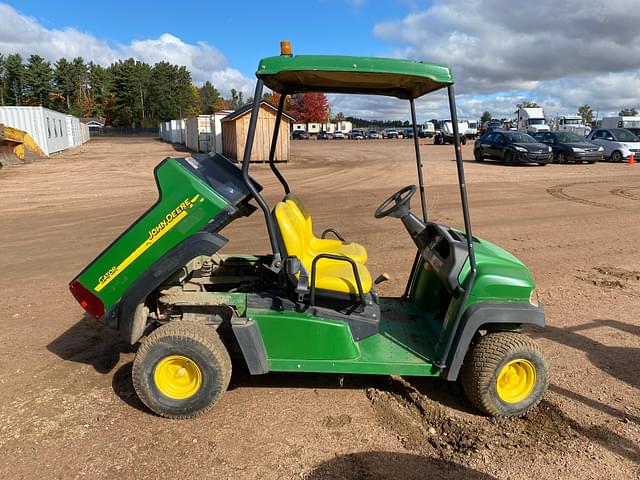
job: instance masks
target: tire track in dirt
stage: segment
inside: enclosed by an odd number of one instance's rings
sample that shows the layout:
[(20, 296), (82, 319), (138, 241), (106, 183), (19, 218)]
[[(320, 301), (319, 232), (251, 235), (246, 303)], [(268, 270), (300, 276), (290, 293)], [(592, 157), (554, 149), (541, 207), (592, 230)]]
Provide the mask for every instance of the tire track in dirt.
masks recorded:
[(581, 204), (591, 206), (610, 209), (618, 209), (619, 207), (595, 201), (572, 195), (565, 192), (567, 188), (580, 185), (608, 183), (605, 181), (589, 181), (585, 182), (575, 182), (556, 185), (547, 188), (546, 191), (552, 196), (559, 199), (570, 201)]
[(640, 201), (640, 196), (637, 195), (630, 192), (632, 190), (640, 190), (640, 187), (623, 187), (619, 188), (611, 189), (610, 193), (617, 196), (632, 200)]

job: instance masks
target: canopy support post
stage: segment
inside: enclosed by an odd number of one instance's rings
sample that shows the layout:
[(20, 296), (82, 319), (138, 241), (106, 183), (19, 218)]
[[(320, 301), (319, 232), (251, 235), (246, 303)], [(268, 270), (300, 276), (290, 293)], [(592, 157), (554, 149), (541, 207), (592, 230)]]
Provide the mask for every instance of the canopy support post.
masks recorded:
[(414, 143), (417, 167), (419, 183), (419, 189), (423, 220), (426, 224), (428, 220), (427, 207), (423, 175), (423, 164), (421, 158), (417, 126), (415, 107), (415, 102), (413, 98), (409, 99), (410, 105), (413, 129)]
[(261, 101), (263, 88), (264, 83), (262, 79), (258, 78), (255, 89), (254, 98), (249, 125), (243, 158), (242, 169), (242, 176), (245, 183), (263, 212), (266, 222), (270, 242), (273, 255), (271, 270), (277, 273), (282, 269), (282, 257), (277, 240), (276, 226), (268, 205), (265, 200), (261, 195), (249, 176), (249, 167)]
[(281, 121), (283, 113), (286, 98), (286, 94), (281, 94), (278, 106), (275, 125), (270, 149), (269, 162), (270, 168), (283, 186), (285, 193), (285, 195), (290, 193), (290, 189), (286, 180), (275, 165), (275, 154)]
[[(464, 292), (461, 299), (451, 328), (446, 330), (452, 332), (456, 332), (464, 312), (469, 295), (475, 281), (477, 271), (469, 211), (467, 194), (459, 132), (454, 90), (454, 87), (451, 83), (447, 88), (454, 140), (455, 152), (460, 194), (463, 211), (463, 215), (470, 269), (464, 288)], [(448, 339), (439, 359), (433, 362), (438, 368), (446, 368), (455, 335), (451, 334)]]

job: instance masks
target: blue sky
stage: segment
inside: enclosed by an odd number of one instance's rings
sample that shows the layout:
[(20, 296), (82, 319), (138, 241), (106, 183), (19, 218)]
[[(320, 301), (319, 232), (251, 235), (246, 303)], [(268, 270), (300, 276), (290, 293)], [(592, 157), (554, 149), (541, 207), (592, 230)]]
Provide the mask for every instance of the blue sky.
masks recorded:
[[(497, 116), (512, 116), (517, 103), (528, 98), (541, 104), (549, 116), (573, 113), (585, 102), (606, 115), (627, 107), (640, 107), (640, 13), (637, 0), (508, 0), (328, 0), (204, 2), (185, 1), (74, 2), (68, 1), (0, 0), (0, 53), (39, 54), (51, 61), (78, 56), (104, 65), (128, 56), (150, 63), (165, 60), (188, 67), (196, 84), (209, 80), (225, 95), (232, 87), (250, 94), (254, 84), (254, 71), (260, 58), (278, 53), (280, 39), (291, 39), (295, 53), (392, 56), (445, 63), (454, 70), (460, 117), (478, 118), (485, 109)], [(331, 96), (332, 111), (368, 118), (407, 119), (407, 108), (404, 102), (378, 97)], [(443, 96), (436, 94), (417, 101), (418, 119), (443, 118), (447, 112)]]
[(127, 8), (106, 8), (107, 2), (93, 3), (101, 6), (97, 14), (92, 13), (91, 4), (68, 1), (19, 0), (7, 2), (21, 12), (35, 18), (46, 28), (58, 28), (72, 27), (105, 40), (113, 45), (158, 37), (164, 33), (170, 33), (191, 44), (203, 41), (216, 46), (235, 68), (247, 75), (252, 75), (260, 57), (278, 54), (280, 39), (291, 38), (295, 51), (302, 53), (333, 53), (363, 55), (378, 55), (390, 52), (389, 46), (373, 35), (372, 27), (378, 22), (390, 18), (402, 18), (410, 9), (410, 3), (402, 0), (374, 1), (369, 2), (337, 0), (259, 1), (219, 1), (209, 2), (185, 0), (181, 1), (126, 1)]

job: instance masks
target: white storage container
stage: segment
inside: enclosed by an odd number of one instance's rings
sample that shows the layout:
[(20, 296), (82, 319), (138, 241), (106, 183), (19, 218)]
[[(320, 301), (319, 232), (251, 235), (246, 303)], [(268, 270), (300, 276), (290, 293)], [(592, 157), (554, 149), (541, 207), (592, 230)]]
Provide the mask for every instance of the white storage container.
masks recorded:
[(195, 152), (206, 153), (210, 151), (213, 144), (211, 141), (212, 137), (212, 121), (210, 115), (198, 115), (200, 116), (189, 117), (185, 119), (185, 128), (186, 132), (185, 139), (185, 144), (187, 148)]
[(172, 120), (169, 122), (170, 126), (170, 141), (175, 144), (184, 144), (184, 126), (185, 122), (183, 118), (178, 120)]
[(230, 110), (223, 110), (215, 113), (211, 116), (212, 118), (212, 143), (210, 153), (215, 154), (215, 153), (222, 154), (223, 152), (222, 127), (221, 120), (234, 111)]
[(81, 143), (83, 144), (90, 140), (90, 130), (89, 126), (85, 123), (80, 122), (80, 129)]
[(47, 156), (60, 151), (70, 148), (69, 135), (67, 127), (67, 115), (63, 113), (58, 112), (41, 107), (13, 106), (0, 107), (0, 123), (25, 131), (31, 136)]
[(70, 147), (79, 147), (82, 143), (81, 139), (80, 126), (80, 122), (78, 118), (67, 114), (66, 119), (67, 131), (68, 139)]

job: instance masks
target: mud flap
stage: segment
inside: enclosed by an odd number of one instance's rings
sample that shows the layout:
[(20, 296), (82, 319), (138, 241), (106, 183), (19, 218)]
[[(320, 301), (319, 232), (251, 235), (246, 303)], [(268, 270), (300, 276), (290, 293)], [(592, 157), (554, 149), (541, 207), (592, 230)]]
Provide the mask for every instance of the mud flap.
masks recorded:
[(251, 375), (267, 374), (269, 370), (265, 347), (258, 325), (253, 319), (235, 317), (231, 322), (232, 329), (240, 347), (249, 371)]

